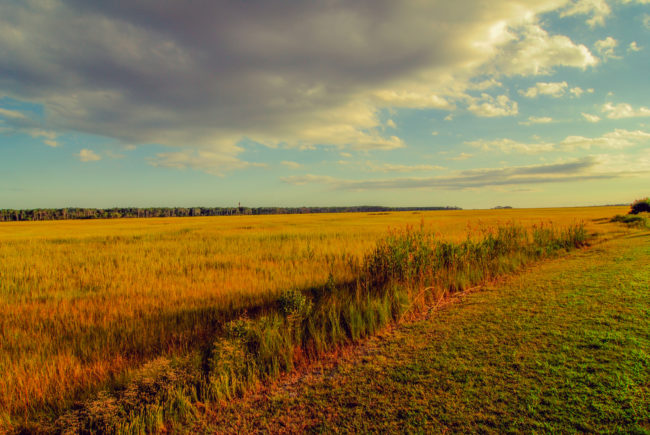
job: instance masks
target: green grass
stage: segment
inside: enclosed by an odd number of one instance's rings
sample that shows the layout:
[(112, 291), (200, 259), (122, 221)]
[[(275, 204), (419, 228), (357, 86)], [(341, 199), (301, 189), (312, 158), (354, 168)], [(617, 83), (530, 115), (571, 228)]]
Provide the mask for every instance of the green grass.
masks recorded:
[(194, 421), (191, 430), (220, 432), (281, 431), (338, 432), (371, 432), (604, 433), (650, 433), (650, 234), (635, 232), (568, 256), (539, 264), (501, 284), (454, 298), (453, 302), (430, 314), (426, 320), (404, 324), (387, 334), (367, 340), (356, 352), (321, 367), (313, 368), (240, 399), (209, 408)]
[[(560, 229), (549, 225), (536, 226), (530, 231), (513, 223), (509, 225), (486, 230), (480, 238), (469, 238), (459, 243), (440, 240), (424, 228), (393, 232), (358, 264), (350, 266), (357, 270), (356, 279), (350, 282), (335, 282), (332, 276), (325, 285), (309, 289), (286, 291), (275, 304), (226, 323), (216, 335), (211, 346), (180, 361), (166, 361), (158, 363), (164, 367), (162, 380), (154, 378), (144, 390), (127, 383), (101, 394), (99, 399), (92, 398), (61, 417), (55, 424), (58, 428), (71, 427), (79, 431), (105, 430), (130, 433), (159, 430), (159, 422), (176, 421), (179, 415), (184, 419), (194, 414), (196, 402), (207, 403), (238, 397), (260, 382), (269, 382), (298, 365), (318, 359), (323, 353), (374, 334), (403, 315), (406, 310), (416, 312), (426, 307), (427, 303), (469, 286), (513, 271), (530, 262), (583, 246), (587, 238), (584, 226), (579, 224)], [(134, 400), (132, 391), (139, 391), (141, 406)]]

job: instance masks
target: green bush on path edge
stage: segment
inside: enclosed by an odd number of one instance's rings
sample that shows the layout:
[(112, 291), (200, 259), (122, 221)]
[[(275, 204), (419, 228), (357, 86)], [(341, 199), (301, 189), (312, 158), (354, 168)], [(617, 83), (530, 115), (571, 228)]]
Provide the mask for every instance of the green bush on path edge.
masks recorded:
[(370, 335), (403, 316), (405, 312), (422, 310), (449, 294), (514, 271), (531, 262), (584, 246), (589, 240), (583, 223), (561, 229), (544, 223), (528, 230), (513, 223), (485, 231), (479, 240), (468, 239), (459, 243), (440, 240), (423, 228), (389, 232), (364, 259), (354, 266), (356, 279), (352, 282), (336, 282), (332, 277), (320, 287), (302, 290), (290, 290), (281, 295), (273, 306), (253, 315), (240, 317), (225, 324), (222, 331), (207, 349), (176, 359), (160, 358), (145, 365), (125, 384), (102, 392), (74, 407), (54, 421), (34, 423), (35, 429), (66, 433), (148, 433), (162, 431), (168, 424), (189, 424), (203, 405), (239, 396), (259, 383), (273, 379), (302, 363), (318, 358), (323, 353)]

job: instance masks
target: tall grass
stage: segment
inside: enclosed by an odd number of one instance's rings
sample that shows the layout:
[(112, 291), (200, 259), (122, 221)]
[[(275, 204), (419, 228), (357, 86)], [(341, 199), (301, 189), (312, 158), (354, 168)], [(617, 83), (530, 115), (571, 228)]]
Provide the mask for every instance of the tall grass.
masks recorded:
[(482, 231), (481, 237), (469, 237), (459, 243), (442, 240), (426, 228), (393, 231), (360, 260), (349, 265), (354, 274), (351, 279), (336, 280), (332, 274), (323, 285), (283, 292), (274, 301), (258, 311), (226, 322), (215, 335), (212, 343), (200, 352), (181, 360), (160, 360), (157, 375), (149, 367), (133, 381), (88, 401), (78, 409), (65, 414), (56, 424), (59, 429), (68, 428), (83, 432), (95, 430), (130, 433), (161, 430), (164, 422), (171, 420), (187, 421), (194, 414), (196, 404), (231, 399), (260, 382), (270, 380), (304, 362), (316, 358), (324, 352), (372, 334), (401, 317), (405, 311), (426, 308), (428, 303), (445, 295), (513, 271), (530, 262), (583, 246), (587, 243), (587, 233), (583, 223), (560, 228), (547, 224), (527, 228), (513, 223)]

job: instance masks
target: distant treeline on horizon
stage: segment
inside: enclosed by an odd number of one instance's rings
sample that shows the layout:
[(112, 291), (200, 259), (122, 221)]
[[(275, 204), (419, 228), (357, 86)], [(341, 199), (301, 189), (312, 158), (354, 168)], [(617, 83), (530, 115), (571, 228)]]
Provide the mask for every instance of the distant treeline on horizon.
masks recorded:
[(0, 222), (17, 221), (34, 221), (80, 219), (106, 219), (129, 218), (174, 217), (251, 215), (296, 214), (323, 213), (366, 212), (415, 211), (450, 210), (461, 210), (461, 207), (395, 207), (373, 206), (329, 207), (261, 207), (253, 208), (238, 206), (240, 207), (195, 207), (185, 208), (181, 207), (125, 208), (110, 208), (106, 209), (88, 208), (33, 209), (0, 209)]

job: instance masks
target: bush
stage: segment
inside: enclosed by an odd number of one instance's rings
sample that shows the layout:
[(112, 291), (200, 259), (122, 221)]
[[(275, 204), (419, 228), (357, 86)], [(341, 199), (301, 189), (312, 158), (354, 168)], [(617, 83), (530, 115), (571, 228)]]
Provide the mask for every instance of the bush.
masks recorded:
[(650, 199), (648, 198), (643, 198), (645, 199), (641, 199), (634, 201), (631, 205), (631, 209), (629, 213), (630, 214), (636, 214), (644, 212), (646, 212), (650, 213)]

